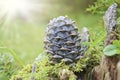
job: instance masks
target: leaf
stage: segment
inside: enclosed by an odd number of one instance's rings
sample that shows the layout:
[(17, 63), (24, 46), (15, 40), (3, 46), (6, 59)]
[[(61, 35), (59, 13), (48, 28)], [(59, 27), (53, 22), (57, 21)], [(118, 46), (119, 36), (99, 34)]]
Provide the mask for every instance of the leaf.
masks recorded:
[(113, 45), (109, 45), (105, 47), (103, 51), (106, 56), (113, 56), (117, 54), (118, 54), (118, 50), (119, 50), (117, 46)]
[(115, 40), (114, 39), (113, 44), (120, 48), (120, 41), (119, 40)]

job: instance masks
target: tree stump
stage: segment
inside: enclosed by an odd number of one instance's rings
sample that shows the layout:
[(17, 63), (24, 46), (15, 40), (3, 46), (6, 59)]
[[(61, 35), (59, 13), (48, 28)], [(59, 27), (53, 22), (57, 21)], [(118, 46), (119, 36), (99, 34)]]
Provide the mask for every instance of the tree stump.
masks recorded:
[[(92, 80), (120, 80), (120, 62), (116, 55), (111, 57), (110, 57), (103, 55), (100, 65), (94, 68), (92, 76)], [(107, 35), (105, 43), (105, 46), (112, 44), (114, 40), (118, 40), (118, 36), (115, 34), (118, 34), (118, 26), (116, 18), (117, 20), (117, 4), (115, 3), (109, 7), (105, 14), (104, 19), (105, 26), (107, 31)]]

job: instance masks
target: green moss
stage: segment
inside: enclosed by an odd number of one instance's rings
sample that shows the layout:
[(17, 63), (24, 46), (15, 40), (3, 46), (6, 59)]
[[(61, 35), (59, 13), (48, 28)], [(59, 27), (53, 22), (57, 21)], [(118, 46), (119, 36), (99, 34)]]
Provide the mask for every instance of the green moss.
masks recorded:
[[(49, 80), (50, 78), (54, 78), (55, 80), (59, 80), (61, 73), (61, 71), (65, 69), (67, 72), (68, 77), (69, 75), (69, 80), (76, 80), (76, 74), (75, 76), (74, 72), (81, 72), (86, 69), (90, 70), (94, 65), (95, 67), (97, 63), (98, 65), (98, 61), (100, 60), (96, 59), (97, 57), (94, 56), (96, 55), (91, 55), (91, 57), (85, 57), (79, 60), (76, 64), (75, 66), (75, 64), (69, 65), (67, 65), (63, 62), (53, 65), (52, 66), (49, 62), (49, 60), (48, 56), (44, 57), (43, 59), (39, 61), (35, 61), (33, 64), (29, 64), (23, 67), (23, 69), (21, 70), (16, 74), (12, 76), (10, 80), (29, 80), (33, 78), (36, 80)], [(88, 69), (89, 67), (90, 69)]]

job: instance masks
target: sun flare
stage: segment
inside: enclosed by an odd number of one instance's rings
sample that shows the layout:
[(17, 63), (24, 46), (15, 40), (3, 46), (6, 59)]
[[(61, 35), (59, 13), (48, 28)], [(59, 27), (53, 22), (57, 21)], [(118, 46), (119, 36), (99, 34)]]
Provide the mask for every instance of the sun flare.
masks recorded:
[(18, 16), (26, 18), (30, 17), (32, 13), (39, 10), (38, 7), (39, 9), (39, 4), (34, 0), (3, 0), (1, 1), (0, 2), (0, 18), (3, 18), (4, 17), (10, 20), (11, 19), (16, 18), (16, 15), (18, 18)]

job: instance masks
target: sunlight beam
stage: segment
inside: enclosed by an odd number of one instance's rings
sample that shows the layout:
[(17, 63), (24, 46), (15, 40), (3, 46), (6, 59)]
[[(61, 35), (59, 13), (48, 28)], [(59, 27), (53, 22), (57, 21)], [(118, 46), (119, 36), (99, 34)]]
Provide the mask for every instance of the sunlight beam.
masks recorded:
[(10, 20), (20, 16), (21, 17), (25, 18), (29, 18), (33, 12), (34, 14), (35, 11), (39, 11), (39, 5), (40, 7), (39, 3), (38, 3), (34, 0), (4, 0), (0, 1), (0, 19), (4, 17), (7, 19), (5, 20)]

